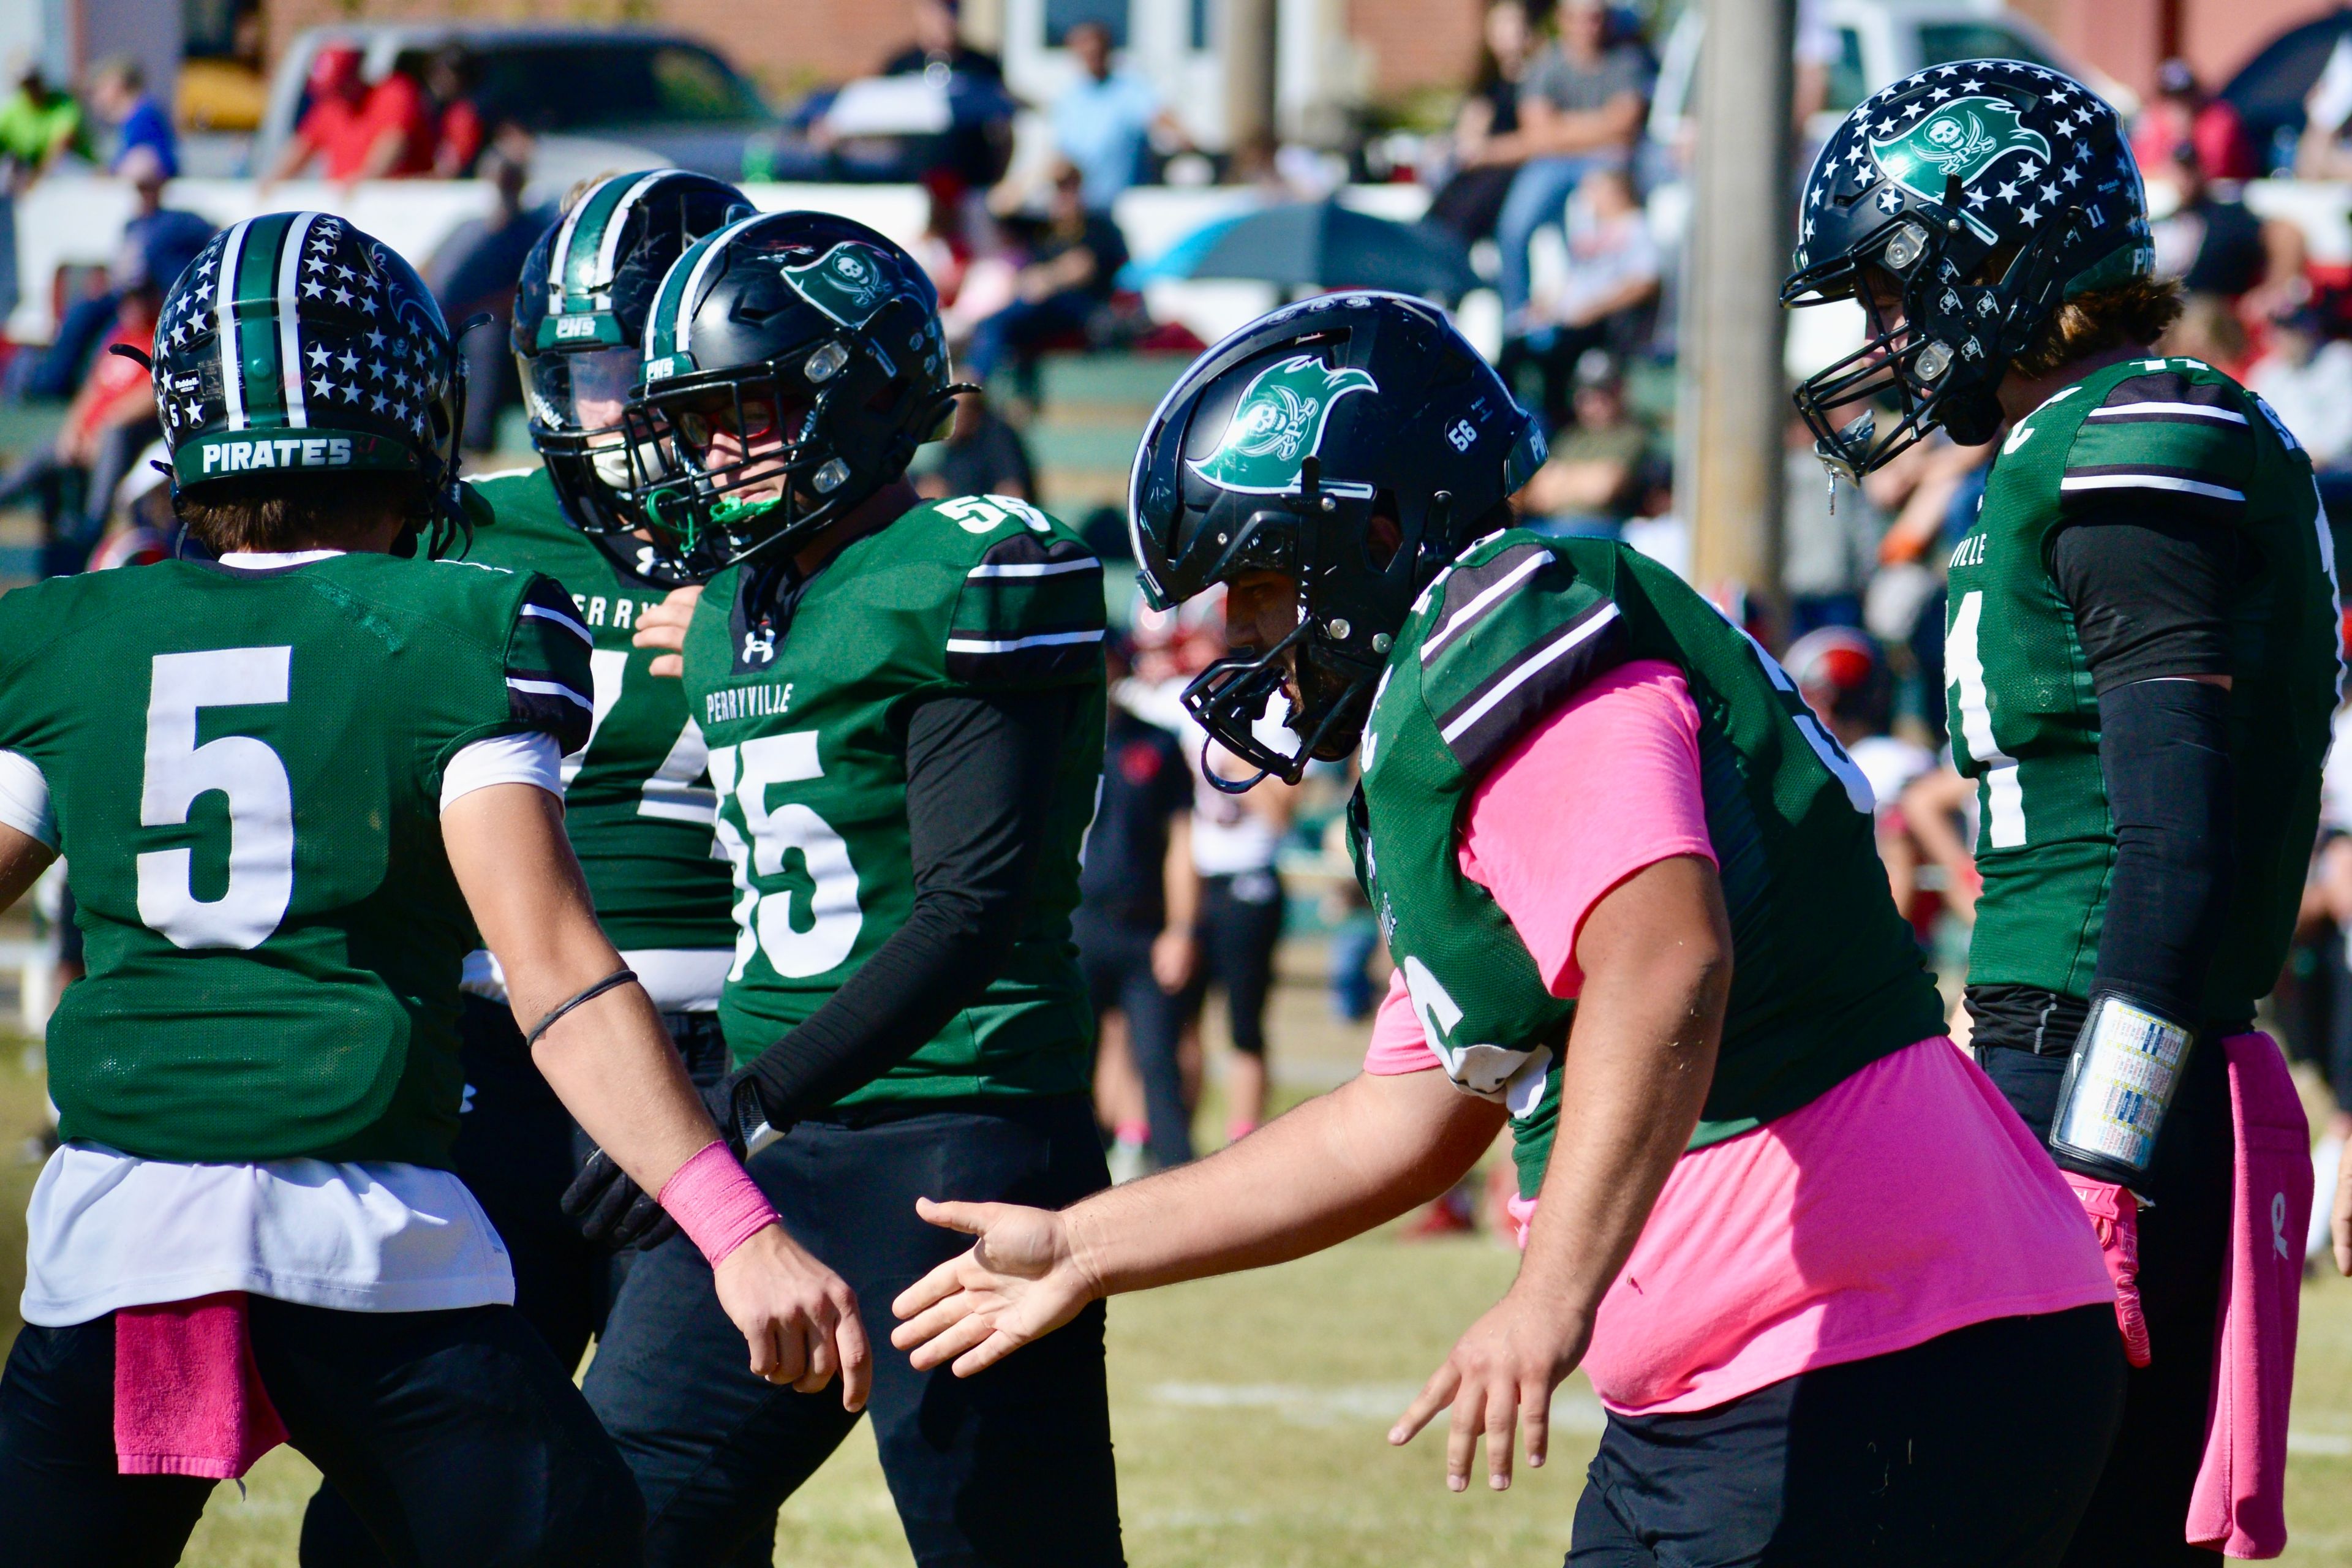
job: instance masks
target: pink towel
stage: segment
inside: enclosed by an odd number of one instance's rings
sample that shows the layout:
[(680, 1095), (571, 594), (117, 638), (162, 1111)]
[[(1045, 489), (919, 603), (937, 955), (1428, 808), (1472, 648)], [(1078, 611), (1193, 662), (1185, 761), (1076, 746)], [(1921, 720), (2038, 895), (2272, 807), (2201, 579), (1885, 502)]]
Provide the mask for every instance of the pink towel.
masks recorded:
[(171, 1475), (225, 1479), (240, 1478), (287, 1436), (252, 1359), (245, 1293), (227, 1290), (183, 1301), (124, 1308), (115, 1313), (116, 1353), (114, 1428), (119, 1474)]
[(2268, 1034), (2256, 1032), (2226, 1038), (2236, 1146), (2231, 1255), (2221, 1287), (2206, 1448), (2191, 1497), (2185, 1531), (2187, 1542), (2242, 1559), (2273, 1558), (2282, 1553), (2287, 1540), (2284, 1504), (2289, 1407), (2297, 1333), (2303, 1247), (2314, 1195), (2307, 1122), (2297, 1091), (2278, 1048)]

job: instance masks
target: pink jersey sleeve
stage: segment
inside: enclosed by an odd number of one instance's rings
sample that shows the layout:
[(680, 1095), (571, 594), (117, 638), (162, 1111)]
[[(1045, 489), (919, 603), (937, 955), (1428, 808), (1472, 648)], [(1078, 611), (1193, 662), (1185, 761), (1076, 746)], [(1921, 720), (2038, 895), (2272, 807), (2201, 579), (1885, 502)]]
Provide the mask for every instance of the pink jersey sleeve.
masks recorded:
[(1535, 729), (1496, 764), (1473, 794), (1459, 854), (1463, 873), (1491, 891), (1531, 954), (1549, 992), (1563, 998), (1578, 995), (1583, 976), (1573, 956), (1576, 939), (1591, 910), (1613, 888), (1649, 865), (1684, 854), (1716, 861), (1706, 826), (1698, 762), (1698, 714), (1680, 671), (1662, 660), (1629, 663), (1592, 681)]
[(1374, 1076), (1395, 1076), (1437, 1068), (1442, 1064), (1429, 1046), (1407, 992), (1402, 968), (1392, 972), (1389, 990), (1375, 1017), (1363, 1070)]
[[(1573, 958), (1574, 940), (1591, 908), (1620, 882), (1646, 867), (1682, 854), (1714, 859), (1697, 770), (1698, 714), (1679, 670), (1664, 661), (1636, 661), (1597, 679), (1535, 729), (1498, 763), (1473, 795), (1459, 858), (1464, 874), (1491, 891), (1535, 959), (1549, 990), (1563, 998), (1577, 995), (1583, 977)], [(1364, 1067), (1369, 1074), (1390, 1076), (1438, 1067), (1398, 972), (1377, 1016)]]

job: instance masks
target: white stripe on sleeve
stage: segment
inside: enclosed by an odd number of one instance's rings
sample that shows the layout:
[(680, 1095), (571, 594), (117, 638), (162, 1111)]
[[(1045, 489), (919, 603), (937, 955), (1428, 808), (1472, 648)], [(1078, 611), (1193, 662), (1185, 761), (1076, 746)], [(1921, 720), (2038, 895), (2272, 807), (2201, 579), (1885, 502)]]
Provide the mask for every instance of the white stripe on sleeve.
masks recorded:
[(2242, 502), (2247, 499), (2242, 490), (2194, 479), (2148, 473), (2126, 473), (2062, 478), (2061, 492), (2126, 489), (2147, 489), (2190, 494), (2226, 501)]
[(55, 849), (59, 846), (48, 787), (37, 763), (17, 752), (0, 749), (0, 821)]
[(999, 640), (951, 638), (945, 643), (945, 651), (957, 654), (985, 655), (1011, 653), (1033, 647), (1064, 646), (1101, 642), (1106, 633), (1098, 629), (1080, 632), (1039, 634), (1013, 639)]
[(524, 603), (520, 612), (523, 616), (546, 619), (570, 631), (590, 647), (593, 647), (593, 637), (578, 620), (555, 609), (530, 603)]
[(593, 700), (561, 682), (529, 679), (510, 676), (506, 679), (506, 684), (511, 689), (530, 694), (560, 696), (590, 711), (593, 711)]
[(445, 767), (439, 803), (445, 812), (451, 803), (467, 794), (488, 785), (516, 783), (532, 784), (562, 799), (561, 758), (556, 739), (542, 731), (534, 731), (477, 741), (461, 749)]

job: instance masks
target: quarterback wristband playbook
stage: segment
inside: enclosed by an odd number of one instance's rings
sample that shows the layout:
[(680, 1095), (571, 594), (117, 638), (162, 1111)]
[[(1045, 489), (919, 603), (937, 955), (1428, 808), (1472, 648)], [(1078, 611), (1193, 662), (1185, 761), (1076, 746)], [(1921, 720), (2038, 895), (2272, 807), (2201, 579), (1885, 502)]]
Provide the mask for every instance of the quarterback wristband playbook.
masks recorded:
[(2053, 1152), (2071, 1170), (2129, 1188), (2144, 1181), (2151, 1165), (2157, 1140), (2195, 1037), (2195, 1031), (2111, 990), (2094, 993), (2061, 1088), (2049, 1141)]
[(714, 1268), (744, 1242), (770, 1225), (781, 1224), (780, 1217), (723, 1140), (715, 1140), (682, 1164), (663, 1185), (656, 1200), (694, 1243)]

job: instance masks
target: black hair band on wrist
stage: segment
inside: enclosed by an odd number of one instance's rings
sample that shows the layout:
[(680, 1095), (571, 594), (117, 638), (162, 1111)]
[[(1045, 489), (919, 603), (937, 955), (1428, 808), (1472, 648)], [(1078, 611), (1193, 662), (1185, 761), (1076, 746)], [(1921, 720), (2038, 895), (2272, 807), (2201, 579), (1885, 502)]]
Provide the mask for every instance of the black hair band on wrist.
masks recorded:
[(607, 992), (621, 986), (637, 982), (638, 977), (633, 970), (624, 967), (581, 991), (546, 1013), (526, 1037), (526, 1047), (534, 1047), (539, 1039), (554, 1025), (570, 1013)]

